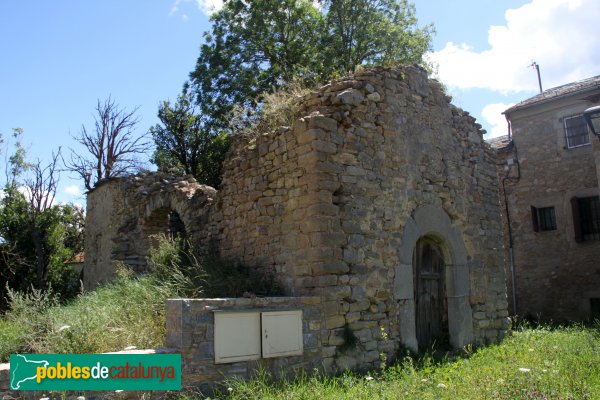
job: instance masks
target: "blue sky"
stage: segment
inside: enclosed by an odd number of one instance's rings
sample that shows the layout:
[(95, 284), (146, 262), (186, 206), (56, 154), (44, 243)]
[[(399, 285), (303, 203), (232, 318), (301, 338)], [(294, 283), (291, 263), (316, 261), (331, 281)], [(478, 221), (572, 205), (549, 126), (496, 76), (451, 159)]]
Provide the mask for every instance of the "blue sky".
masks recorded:
[[(209, 29), (208, 17), (210, 8), (219, 6), (219, 0), (113, 0), (91, 1), (63, 0), (0, 0), (0, 131), (6, 138), (16, 126), (25, 130), (24, 141), (31, 157), (46, 160), (61, 146), (65, 150), (75, 145), (69, 135), (80, 132), (82, 123), (91, 128), (96, 101), (111, 96), (123, 108), (139, 107), (138, 114), (141, 118), (137, 133), (144, 133), (157, 122), (156, 112), (161, 101), (175, 98), (194, 66), (203, 32)], [(600, 37), (597, 33), (600, 19), (600, 4), (595, 0), (416, 0), (415, 4), (420, 24), (434, 23), (437, 31), (433, 52), (429, 57), (438, 64), (438, 77), (453, 95), (455, 104), (470, 112), (493, 135), (505, 133), (506, 126), (500, 113), (510, 105), (537, 93), (537, 78), (533, 69), (528, 67), (534, 59), (540, 64), (544, 88), (600, 74)], [(61, 201), (85, 202), (80, 181), (63, 172), (57, 198)]]

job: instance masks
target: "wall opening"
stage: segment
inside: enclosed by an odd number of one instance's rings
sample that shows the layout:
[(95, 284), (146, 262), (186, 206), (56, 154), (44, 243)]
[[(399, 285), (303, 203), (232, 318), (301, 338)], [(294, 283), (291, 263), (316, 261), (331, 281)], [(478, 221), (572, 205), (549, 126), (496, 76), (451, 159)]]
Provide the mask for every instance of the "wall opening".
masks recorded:
[(147, 249), (158, 245), (158, 235), (163, 234), (170, 238), (186, 240), (187, 234), (186, 227), (181, 217), (176, 211), (168, 207), (163, 207), (155, 210), (146, 218), (144, 220), (142, 224), (142, 237), (146, 244)]
[(180, 216), (177, 212), (167, 207), (163, 207), (155, 210), (144, 220), (143, 229), (144, 236), (156, 235), (162, 233), (174, 238), (185, 238), (186, 234), (186, 230), (185, 225)]
[(413, 285), (415, 293), (415, 322), (417, 343), (420, 351), (436, 346), (447, 346), (449, 342), (448, 319), (448, 308), (446, 286), (446, 265), (440, 243), (432, 237), (425, 236), (419, 239), (416, 244), (413, 256)]

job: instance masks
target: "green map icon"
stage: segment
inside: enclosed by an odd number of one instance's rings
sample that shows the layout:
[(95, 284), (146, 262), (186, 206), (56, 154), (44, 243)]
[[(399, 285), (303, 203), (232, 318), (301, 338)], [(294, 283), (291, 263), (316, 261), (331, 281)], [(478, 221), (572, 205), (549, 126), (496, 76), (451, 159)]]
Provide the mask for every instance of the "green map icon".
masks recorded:
[(37, 368), (41, 366), (46, 367), (50, 364), (45, 360), (36, 360), (28, 359), (26, 355), (14, 354), (10, 356), (10, 386), (12, 390), (18, 390), (21, 388), (21, 384), (27, 381), (36, 379)]

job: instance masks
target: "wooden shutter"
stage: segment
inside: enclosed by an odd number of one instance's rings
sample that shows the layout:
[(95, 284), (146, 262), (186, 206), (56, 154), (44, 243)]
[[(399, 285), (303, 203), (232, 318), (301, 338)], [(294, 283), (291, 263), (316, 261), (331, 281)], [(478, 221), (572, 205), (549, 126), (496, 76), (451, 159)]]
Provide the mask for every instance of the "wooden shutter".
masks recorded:
[(533, 206), (531, 206), (531, 216), (533, 229), (535, 232), (539, 232), (539, 225), (537, 208)]
[(580, 243), (584, 241), (583, 237), (583, 233), (581, 223), (581, 218), (579, 206), (579, 201), (577, 197), (573, 197), (571, 200), (571, 204), (573, 220), (574, 232), (574, 236), (576, 243)]

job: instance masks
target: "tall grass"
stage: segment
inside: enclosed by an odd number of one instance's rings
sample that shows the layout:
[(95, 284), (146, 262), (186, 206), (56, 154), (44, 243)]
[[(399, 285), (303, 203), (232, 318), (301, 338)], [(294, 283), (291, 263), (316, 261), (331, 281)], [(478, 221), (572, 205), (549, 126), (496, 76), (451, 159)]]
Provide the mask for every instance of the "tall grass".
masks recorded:
[(591, 328), (574, 326), (554, 329), (546, 327), (520, 329), (501, 343), (473, 351), (469, 349), (461, 357), (450, 357), (440, 360), (430, 355), (413, 358), (407, 355), (394, 365), (381, 372), (363, 375), (348, 372), (336, 377), (328, 377), (317, 373), (302, 375), (293, 381), (278, 380), (274, 383), (269, 383), (272, 378), (263, 372), (251, 381), (234, 380), (228, 381), (224, 392), (216, 398), (229, 399), (346, 399), (353, 400), (394, 399), (600, 399), (600, 337), (598, 326)]
[(251, 273), (248, 269), (213, 259), (202, 258), (188, 244), (162, 236), (158, 238), (159, 245), (151, 250), (149, 255), (150, 273), (138, 277), (125, 267), (118, 268), (117, 276), (112, 282), (93, 291), (84, 293), (65, 305), (59, 304), (59, 298), (51, 290), (43, 292), (22, 293), (9, 290), (10, 308), (4, 316), (0, 316), (0, 361), (7, 361), (10, 353), (22, 352), (37, 353), (95, 353), (122, 350), (127, 347), (151, 348), (164, 346), (165, 337), (165, 300), (171, 297), (236, 297), (248, 292), (256, 294), (277, 294), (277, 287), (271, 275)]
[(140, 348), (163, 346), (165, 331), (164, 301), (177, 294), (171, 285), (158, 285), (153, 276), (134, 277), (129, 271), (122, 269), (114, 281), (92, 292), (82, 294), (67, 305), (60, 306), (51, 292), (26, 294), (10, 292), (10, 300), (11, 308), (0, 322), (0, 337), (6, 336), (10, 338), (9, 344), (0, 344), (0, 358), (6, 360), (11, 352), (51, 353), (91, 353), (121, 350), (131, 345)]

